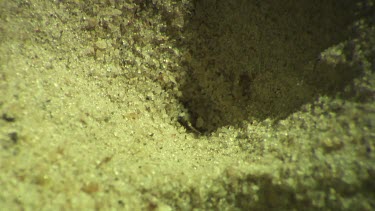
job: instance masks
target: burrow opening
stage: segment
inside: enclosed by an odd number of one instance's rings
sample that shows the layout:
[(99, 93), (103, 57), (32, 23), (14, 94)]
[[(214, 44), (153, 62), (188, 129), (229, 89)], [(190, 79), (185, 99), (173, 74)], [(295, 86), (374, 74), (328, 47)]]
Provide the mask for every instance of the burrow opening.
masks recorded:
[(211, 132), (222, 126), (238, 124), (245, 120), (282, 119), (296, 111), (304, 104), (311, 102), (321, 95), (334, 95), (339, 92), (359, 74), (357, 70), (340, 63), (333, 64), (322, 59), (320, 53), (332, 46), (338, 45), (350, 36), (348, 27), (353, 20), (354, 1), (342, 1), (330, 0), (326, 1), (294, 0), (285, 1), (259, 0), (207, 0), (195, 2), (194, 15), (185, 30), (186, 39), (185, 43), (188, 48), (188, 63), (184, 65), (187, 72), (185, 83), (181, 85), (182, 96), (178, 100), (188, 109), (190, 125), (201, 133)]

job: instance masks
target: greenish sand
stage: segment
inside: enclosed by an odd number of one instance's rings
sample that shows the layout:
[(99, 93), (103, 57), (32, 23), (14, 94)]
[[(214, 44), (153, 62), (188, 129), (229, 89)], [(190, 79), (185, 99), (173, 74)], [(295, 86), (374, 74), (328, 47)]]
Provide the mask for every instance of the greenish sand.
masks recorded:
[(328, 0), (324, 1), (292, 0), (279, 1), (235, 0), (106, 0), (66, 0), (62, 1), (36, 0), (0, 0), (0, 210), (370, 210), (375, 208), (375, 1)]

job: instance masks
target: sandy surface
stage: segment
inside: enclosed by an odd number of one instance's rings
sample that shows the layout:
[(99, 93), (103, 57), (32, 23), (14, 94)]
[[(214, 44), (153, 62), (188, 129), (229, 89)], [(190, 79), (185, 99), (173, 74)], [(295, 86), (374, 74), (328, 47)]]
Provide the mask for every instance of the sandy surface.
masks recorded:
[(150, 1), (130, 0), (121, 2), (113, 1), (49, 1), (45, 0), (13, 1), (0, 1), (0, 210), (7, 210), (243, 210), (375, 210), (375, 109), (374, 40), (373, 0), (354, 8), (351, 1), (325, 1), (319, 4), (306, 1), (287, 1), (277, 4), (270, 1), (201, 1), (194, 4), (190, 1)]

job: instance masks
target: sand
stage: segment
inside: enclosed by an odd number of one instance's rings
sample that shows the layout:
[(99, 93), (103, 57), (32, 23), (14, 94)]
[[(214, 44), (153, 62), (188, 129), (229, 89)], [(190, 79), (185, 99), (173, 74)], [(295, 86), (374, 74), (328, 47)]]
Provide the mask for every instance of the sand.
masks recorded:
[(374, 0), (358, 2), (351, 1), (255, 1), (235, 0), (179, 1), (137, 0), (115, 1), (76, 0), (54, 1), (43, 0), (13, 1), (0, 0), (0, 210), (310, 210), (375, 210), (375, 49)]

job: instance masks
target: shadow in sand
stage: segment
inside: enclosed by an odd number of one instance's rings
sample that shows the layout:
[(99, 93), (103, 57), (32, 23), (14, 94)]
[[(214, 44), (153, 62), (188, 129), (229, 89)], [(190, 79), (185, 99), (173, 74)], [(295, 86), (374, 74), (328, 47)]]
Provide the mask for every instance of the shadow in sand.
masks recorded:
[(189, 46), (186, 63), (182, 65), (187, 72), (186, 82), (182, 85), (182, 96), (179, 101), (189, 110), (191, 126), (202, 132), (210, 132), (226, 125), (235, 125), (245, 120), (262, 120), (268, 118), (278, 119), (283, 118), (299, 109), (301, 105), (314, 101), (319, 95), (333, 95), (341, 90), (356, 77), (359, 73), (356, 69), (340, 63), (339, 54), (332, 53), (325, 58), (321, 57), (320, 53), (331, 46), (335, 46), (348, 37), (347, 27), (353, 19), (349, 9), (354, 5), (349, 1), (343, 1), (339, 4), (334, 1), (291, 1), (285, 2), (236, 0), (232, 1), (220, 0), (210, 0), (206, 1), (196, 1), (194, 15), (190, 23), (186, 28), (184, 45)]

